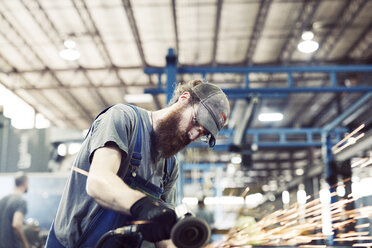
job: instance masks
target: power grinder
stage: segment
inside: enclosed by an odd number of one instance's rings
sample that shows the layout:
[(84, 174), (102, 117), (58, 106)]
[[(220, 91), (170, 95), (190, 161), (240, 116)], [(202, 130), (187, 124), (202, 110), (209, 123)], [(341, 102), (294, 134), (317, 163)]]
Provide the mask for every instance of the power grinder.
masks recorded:
[(209, 225), (205, 220), (192, 216), (192, 215), (185, 205), (180, 205), (174, 208), (178, 218), (177, 222), (171, 231), (171, 238), (174, 244), (179, 248), (199, 248), (206, 244), (210, 239), (211, 235), (211, 231)]

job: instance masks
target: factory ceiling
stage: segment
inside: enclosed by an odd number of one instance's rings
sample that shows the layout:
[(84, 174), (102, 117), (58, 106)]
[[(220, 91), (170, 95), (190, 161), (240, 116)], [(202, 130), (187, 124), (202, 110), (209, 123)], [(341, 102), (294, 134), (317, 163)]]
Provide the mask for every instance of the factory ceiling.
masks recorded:
[[(2, 0), (0, 6), (0, 83), (23, 99), (57, 127), (87, 129), (97, 113), (107, 106), (124, 101), (124, 95), (142, 94), (145, 89), (156, 88), (158, 83), (158, 74), (149, 75), (144, 72), (145, 67), (161, 68), (166, 66), (165, 58), (169, 48), (173, 48), (178, 57), (178, 66), (208, 67), (309, 66), (349, 65), (368, 64), (372, 58), (372, 0), (325, 0), (321, 1), (301, 0), (160, 0), (156, 1), (138, 0), (68, 0), (60, 1), (38, 0)], [(334, 119), (365, 93), (329, 92), (325, 93), (305, 92), (289, 94), (285, 97), (258, 97), (254, 102), (249, 94), (246, 98), (230, 100), (232, 111), (228, 128), (232, 130), (255, 128), (292, 128), (323, 127)], [(302, 158), (308, 159), (313, 148), (297, 148), (258, 149), (252, 156), (258, 167), (251, 167), (250, 178), (268, 177), (266, 170), (272, 177), (286, 175), (283, 171), (296, 169), (293, 164), (299, 162), (298, 168), (306, 168), (301, 163)], [(231, 73), (205, 74), (205, 79), (224, 88), (238, 88), (244, 86), (244, 75)], [(286, 83), (286, 75), (266, 73), (251, 73), (250, 78), (251, 87), (277, 87)], [(330, 75), (321, 73), (313, 74), (299, 73), (293, 76), (295, 84), (316, 87), (330, 85)], [(337, 78), (340, 85), (347, 86), (372, 85), (370, 73), (338, 73)], [(367, 102), (341, 124), (352, 129), (364, 122), (371, 123), (371, 101)], [(304, 31), (312, 31), (319, 46), (319, 50), (309, 54), (299, 52), (297, 46)], [(264, 111), (281, 111), (285, 118), (278, 123), (265, 124), (257, 121), (257, 112)], [(203, 149), (195, 150), (188, 162), (225, 162), (230, 158), (215, 155), (203, 156), (204, 161), (193, 158), (200, 153), (206, 153)], [(151, 102), (136, 104), (142, 107), (153, 110), (165, 107), (166, 95), (154, 95)], [(68, 61), (61, 58), (60, 53), (63, 49), (81, 54), (78, 60)], [(185, 81), (202, 75), (185, 73), (177, 76), (178, 81)], [(242, 151), (241, 143), (250, 145), (251, 141), (235, 137), (238, 153)], [(243, 116), (250, 108), (252, 116), (243, 121)], [(271, 174), (279, 166), (281, 171)], [(75, 42), (65, 44), (66, 39)]]

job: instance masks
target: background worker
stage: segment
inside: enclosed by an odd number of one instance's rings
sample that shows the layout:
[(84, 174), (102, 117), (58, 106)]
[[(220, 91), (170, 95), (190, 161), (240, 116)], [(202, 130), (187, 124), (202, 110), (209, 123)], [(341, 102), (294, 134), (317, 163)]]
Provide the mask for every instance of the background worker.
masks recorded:
[(27, 212), (27, 205), (26, 200), (22, 197), (28, 190), (28, 178), (24, 172), (18, 172), (15, 177), (15, 186), (14, 191), (10, 194), (4, 197), (0, 201), (0, 248), (21, 248), (23, 247), (28, 248), (30, 247), (28, 243), (23, 229), (23, 225), (24, 217)]
[[(175, 204), (175, 186), (178, 175), (178, 167), (173, 156), (191, 142), (200, 137), (213, 148), (218, 131), (226, 124), (230, 109), (227, 97), (217, 86), (197, 80), (178, 85), (169, 106), (154, 112), (140, 108), (123, 104), (114, 105), (99, 115), (92, 124), (80, 151), (77, 156), (57, 213), (47, 241), (47, 248), (94, 246), (102, 235), (106, 232), (134, 220), (147, 220), (151, 223), (139, 225), (144, 241), (157, 242), (158, 246), (164, 245), (170, 247), (169, 239), (171, 230), (176, 222), (176, 214), (169, 204)], [(112, 242), (109, 247), (115, 247)]]

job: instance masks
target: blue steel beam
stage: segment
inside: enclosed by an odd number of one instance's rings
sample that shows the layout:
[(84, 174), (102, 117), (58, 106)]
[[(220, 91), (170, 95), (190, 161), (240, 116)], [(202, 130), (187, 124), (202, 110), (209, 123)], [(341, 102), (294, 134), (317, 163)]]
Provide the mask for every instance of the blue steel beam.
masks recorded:
[[(297, 141), (277, 142), (270, 141), (272, 142), (264, 141), (260, 141), (256, 143), (259, 148), (266, 148), (295, 147), (321, 147), (323, 143), (320, 141), (305, 141), (301, 142)], [(221, 143), (217, 142), (217, 143), (213, 148), (214, 151), (221, 151), (219, 152), (225, 151), (229, 151), (230, 147), (231, 144), (227, 143)], [(187, 146), (189, 148), (208, 148), (208, 145), (204, 143), (194, 142)]]
[[(250, 94), (260, 94), (265, 95), (269, 94), (272, 96), (282, 97), (289, 93), (310, 93), (333, 92), (372, 92), (372, 86), (350, 87), (338, 86), (337, 77), (337, 73), (354, 72), (372, 72), (372, 65), (350, 65), (344, 66), (340, 65), (326, 66), (261, 66), (239, 67), (177, 67), (177, 57), (173, 50), (174, 49), (169, 49), (166, 57), (167, 67), (159, 68), (148, 67), (143, 70), (147, 74), (158, 74), (159, 78), (158, 83), (158, 87), (155, 89), (146, 89), (144, 93), (159, 94), (167, 93), (167, 104), (171, 98), (177, 78), (177, 74), (201, 74), (204, 79), (206, 74), (221, 73), (227, 73), (244, 74), (244, 84), (243, 88), (233, 88), (223, 89), (223, 90), (229, 98), (245, 98), (250, 96)], [(273, 74), (278, 73), (283, 74), (283, 73), (287, 74), (287, 87), (255, 88), (250, 88), (249, 81), (249, 73), (268, 73)], [(314, 87), (295, 87), (294, 84), (293, 73), (329, 73), (330, 82), (330, 86)], [(167, 81), (164, 88), (161, 78), (162, 73), (167, 75)]]
[[(251, 128), (246, 131), (246, 134), (252, 136), (253, 140), (253, 143), (259, 147), (320, 147), (324, 144), (321, 140), (317, 141), (313, 140), (313, 136), (317, 135), (320, 137), (324, 134), (324, 130), (321, 128), (275, 128), (265, 129)], [(230, 129), (222, 129), (219, 134), (219, 136), (224, 136), (228, 138), (225, 142), (218, 140), (218, 141), (214, 148), (215, 151), (229, 151), (230, 146), (232, 143), (231, 141), (235, 131)], [(340, 139), (341, 135), (342, 135), (349, 130), (345, 128), (336, 128), (330, 133), (335, 136), (335, 143)], [(199, 148), (208, 147), (206, 143), (200, 142), (193, 142), (187, 147), (192, 148)], [(272, 140), (268, 141), (262, 140), (261, 135), (277, 135), (277, 140)], [(301, 137), (301, 141), (288, 140), (286, 136), (291, 135), (291, 139), (293, 139), (293, 136)]]
[(167, 105), (171, 99), (177, 79), (177, 57), (174, 53), (173, 49), (168, 49), (168, 54), (166, 57), (167, 66), (165, 70), (165, 71), (167, 75), (167, 79), (166, 86), (167, 88), (165, 93), (167, 94)]
[(371, 98), (372, 94), (372, 92), (368, 92), (370, 93), (367, 93), (361, 97), (347, 109), (339, 116), (323, 128), (323, 131), (327, 132), (333, 129), (346, 118), (359, 108), (360, 106), (364, 104)]
[[(324, 129), (320, 128), (250, 128), (245, 132), (249, 135), (272, 134), (283, 134), (287, 135), (292, 134), (303, 134), (307, 135), (309, 134), (313, 135), (317, 134), (321, 135)], [(234, 131), (235, 130), (229, 129), (222, 129), (219, 133), (220, 136), (228, 135), (232, 135)], [(333, 130), (333, 132), (338, 133), (343, 133), (347, 131), (347, 129), (345, 128), (337, 128)]]
[(209, 171), (211, 168), (215, 168), (220, 167), (224, 168), (225, 164), (223, 163), (194, 163), (196, 164), (188, 163), (184, 163), (186, 164), (181, 164), (183, 170), (190, 170), (197, 169), (205, 171)]
[[(222, 89), (228, 97), (237, 98), (244, 98), (249, 96), (249, 94), (271, 94), (273, 95), (278, 94), (278, 96), (283, 96), (283, 94), (288, 93), (323, 93), (329, 92), (327, 93), (336, 92), (372, 92), (372, 86), (350, 87), (342, 87), (286, 87), (278, 88), (280, 87), (262, 88), (236, 88)], [(144, 93), (157, 94), (163, 94), (169, 92), (165, 89), (155, 88), (157, 89), (146, 89)]]
[[(285, 97), (287, 93), (324, 93), (329, 92), (327, 93), (336, 92), (372, 92), (372, 86), (367, 86), (363, 87), (311, 87), (275, 88), (236, 88), (222, 89), (228, 97), (230, 99), (244, 98), (248, 97), (252, 94), (268, 94), (274, 97)], [(168, 92), (167, 90), (156, 88), (158, 89), (146, 89), (144, 93), (157, 94), (163, 94)]]
[[(320, 147), (322, 146), (322, 142), (318, 141), (306, 142), (297, 142), (293, 141), (281, 142), (265, 142), (261, 141), (257, 143), (258, 148), (280, 148), (284, 147), (289, 148), (302, 147)], [(229, 151), (230, 145), (228, 144), (221, 144), (217, 143), (213, 148), (214, 151), (219, 152), (224, 152)], [(197, 148), (201, 148), (205, 147), (207, 148), (208, 147), (203, 144), (197, 145), (199, 143), (196, 143), (193, 145), (190, 144), (190, 147)]]
[[(177, 72), (178, 74), (213, 73), (234, 73), (238, 74), (255, 73), (316, 73), (321, 73), (342, 72), (340, 73), (349, 72), (372, 72), (372, 65), (329, 65), (327, 66), (262, 66), (240, 67), (178, 67)], [(147, 74), (162, 74), (166, 72), (164, 68), (160, 68), (148, 67), (143, 70)]]
[[(230, 73), (245, 74), (245, 82), (242, 88), (228, 88), (223, 90), (229, 98), (244, 98), (249, 97), (249, 94), (268, 94), (280, 96), (289, 93), (311, 93), (334, 92), (372, 92), (372, 86), (356, 86), (350, 87), (342, 86), (338, 86), (337, 77), (337, 73), (354, 72), (372, 72), (372, 66), (370, 65), (333, 66), (267, 66), (245, 67), (177, 67), (175, 63), (167, 63), (167, 67), (163, 68), (145, 68), (144, 71), (148, 74), (156, 74), (160, 75), (166, 73), (169, 78), (165, 88), (160, 80), (159, 80), (157, 89), (146, 89), (144, 92), (154, 94), (169, 94), (170, 90), (171, 90), (170, 85), (174, 85), (176, 81), (176, 76), (174, 75), (187, 73), (194, 74), (202, 74), (204, 78), (206, 74), (219, 73)], [(287, 73), (287, 87), (254, 88), (250, 88), (249, 79), (249, 73), (269, 73), (273, 74), (278, 73)], [(293, 73), (329, 73), (330, 83), (328, 86), (316, 87), (295, 87), (293, 83)], [(171, 48), (167, 57), (175, 56)]]

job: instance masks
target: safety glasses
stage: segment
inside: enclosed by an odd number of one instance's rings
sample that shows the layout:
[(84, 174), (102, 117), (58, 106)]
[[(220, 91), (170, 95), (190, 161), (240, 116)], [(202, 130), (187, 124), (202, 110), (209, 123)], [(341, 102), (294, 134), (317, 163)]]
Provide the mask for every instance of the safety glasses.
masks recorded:
[(209, 144), (209, 141), (212, 135), (197, 121), (196, 116), (196, 112), (194, 108), (193, 109), (193, 113), (192, 124), (197, 130), (200, 134), (200, 140), (205, 143)]

